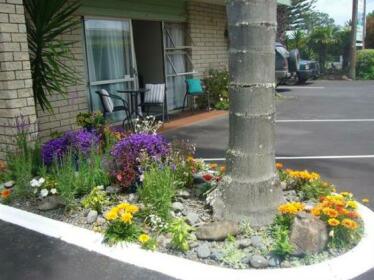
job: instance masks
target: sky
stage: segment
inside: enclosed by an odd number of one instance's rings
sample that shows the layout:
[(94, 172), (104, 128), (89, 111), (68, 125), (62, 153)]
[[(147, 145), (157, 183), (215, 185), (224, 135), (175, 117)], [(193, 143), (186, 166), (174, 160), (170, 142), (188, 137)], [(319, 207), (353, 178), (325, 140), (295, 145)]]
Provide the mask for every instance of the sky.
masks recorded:
[[(352, 16), (352, 0), (318, 0), (316, 7), (318, 11), (324, 12), (330, 15), (330, 17), (331, 17), (335, 19), (335, 23), (339, 25), (344, 25)], [(374, 0), (366, 0), (367, 6), (367, 13), (374, 11)]]

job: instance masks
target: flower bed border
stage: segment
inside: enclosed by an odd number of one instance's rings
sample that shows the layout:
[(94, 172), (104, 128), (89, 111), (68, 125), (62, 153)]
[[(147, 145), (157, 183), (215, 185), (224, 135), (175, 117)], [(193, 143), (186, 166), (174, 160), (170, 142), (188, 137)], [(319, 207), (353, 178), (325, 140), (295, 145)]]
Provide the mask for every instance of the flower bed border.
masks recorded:
[(138, 245), (134, 244), (118, 245), (110, 247), (102, 243), (103, 235), (89, 230), (12, 207), (0, 204), (0, 219), (6, 222), (14, 224), (40, 233), (106, 256), (119, 261), (137, 266), (138, 267), (155, 271), (173, 277), (180, 279), (197, 279), (206, 278), (206, 274), (212, 279), (220, 279), (224, 280), (231, 279), (258, 279), (265, 280), (269, 279), (308, 280), (322, 279), (327, 280), (333, 279), (346, 280), (356, 277), (368, 271), (374, 267), (374, 212), (368, 208), (360, 204), (358, 209), (362, 217), (365, 227), (365, 232), (363, 238), (357, 246), (343, 255), (314, 265), (291, 268), (257, 270), (253, 269), (237, 270), (203, 264), (182, 258), (157, 252), (152, 252), (141, 249)]

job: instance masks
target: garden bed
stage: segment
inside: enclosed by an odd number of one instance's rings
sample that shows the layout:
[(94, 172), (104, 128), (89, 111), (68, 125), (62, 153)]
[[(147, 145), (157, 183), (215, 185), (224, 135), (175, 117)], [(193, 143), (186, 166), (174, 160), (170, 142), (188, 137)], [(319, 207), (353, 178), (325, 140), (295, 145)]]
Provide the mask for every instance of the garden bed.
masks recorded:
[(41, 146), (29, 147), (25, 133), (20, 132), (18, 138), (18, 151), (8, 154), (8, 165), (1, 166), (1, 180), (5, 183), (0, 186), (3, 203), (59, 221), (97, 232), (100, 239), (109, 248), (124, 243), (128, 244), (137, 243), (144, 249), (170, 254), (206, 264), (234, 269), (290, 268), (319, 263), (342, 255), (356, 246), (364, 235), (364, 220), (358, 210), (359, 205), (352, 193), (338, 193), (333, 185), (322, 180), (318, 173), (285, 169), (278, 163), (275, 168), (285, 200), (278, 208), (273, 223), (262, 227), (253, 227), (250, 220), (243, 220), (239, 223), (228, 221), (214, 221), (212, 207), (212, 194), (225, 176), (225, 166), (212, 163), (208, 164), (193, 157), (194, 147), (185, 142), (169, 143), (155, 131), (161, 126), (150, 119), (137, 123), (135, 132), (130, 134), (111, 130), (103, 122), (100, 115), (79, 115), (78, 122), (83, 128), (57, 137)]

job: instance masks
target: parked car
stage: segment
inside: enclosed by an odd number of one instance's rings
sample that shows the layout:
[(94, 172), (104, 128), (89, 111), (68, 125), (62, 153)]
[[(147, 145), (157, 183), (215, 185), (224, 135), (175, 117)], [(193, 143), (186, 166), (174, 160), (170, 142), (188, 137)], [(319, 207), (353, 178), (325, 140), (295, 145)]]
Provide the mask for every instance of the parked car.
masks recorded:
[(296, 76), (300, 68), (300, 52), (296, 49), (289, 51), (280, 43), (276, 43), (275, 47), (276, 57), (276, 72), (275, 70), (277, 84), (282, 84), (289, 79)]
[(314, 72), (312, 65), (313, 61), (305, 60), (301, 60), (300, 63), (300, 67), (298, 73), (297, 71), (298, 82), (300, 83), (304, 83), (308, 80), (313, 78)]

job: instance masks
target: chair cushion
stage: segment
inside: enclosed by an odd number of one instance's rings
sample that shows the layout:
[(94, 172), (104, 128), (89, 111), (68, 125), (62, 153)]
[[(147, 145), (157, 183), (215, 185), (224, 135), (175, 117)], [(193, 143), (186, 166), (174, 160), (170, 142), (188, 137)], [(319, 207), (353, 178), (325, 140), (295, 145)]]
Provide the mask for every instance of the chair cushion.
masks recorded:
[(105, 111), (109, 113), (112, 113), (114, 108), (114, 104), (112, 99), (109, 94), (107, 90), (103, 89), (100, 90), (100, 91), (103, 104)]
[(187, 88), (187, 94), (194, 95), (199, 95), (204, 93), (204, 91), (202, 87), (201, 80), (199, 79), (188, 79), (186, 80)]
[(144, 87), (150, 91), (145, 92), (144, 99), (144, 103), (151, 104), (160, 104), (164, 103), (165, 97), (165, 84), (146, 84)]

